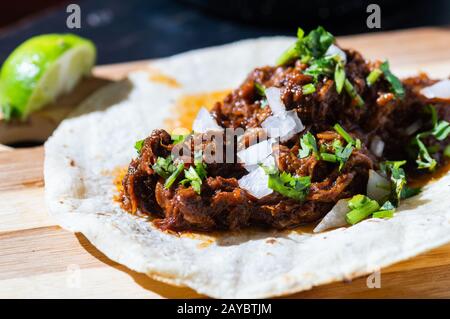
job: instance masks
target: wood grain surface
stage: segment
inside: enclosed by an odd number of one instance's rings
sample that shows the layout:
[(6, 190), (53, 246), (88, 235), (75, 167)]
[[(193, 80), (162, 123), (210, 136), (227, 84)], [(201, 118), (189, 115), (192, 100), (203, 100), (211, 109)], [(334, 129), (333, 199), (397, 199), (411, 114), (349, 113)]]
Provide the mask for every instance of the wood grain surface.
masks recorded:
[[(74, 234), (61, 229), (47, 214), (44, 199), (43, 163), (44, 152), (42, 147), (18, 149), (0, 146), (0, 298), (181, 298), (204, 297), (187, 288), (174, 287), (160, 283), (110, 260), (93, 246), (82, 234)], [(380, 275), (381, 288), (367, 288), (367, 276), (350, 281), (332, 283), (290, 296), (289, 298), (450, 298), (450, 244), (381, 270)], [(450, 29), (423, 28), (397, 32), (373, 34), (339, 38), (339, 43), (346, 47), (356, 48), (368, 58), (388, 58), (394, 69), (403, 72), (420, 69), (430, 72), (436, 76), (448, 77), (450, 71)], [(148, 60), (129, 63), (97, 67), (94, 72), (96, 77), (117, 80), (133, 70), (145, 68)], [(81, 99), (75, 91), (74, 101)]]

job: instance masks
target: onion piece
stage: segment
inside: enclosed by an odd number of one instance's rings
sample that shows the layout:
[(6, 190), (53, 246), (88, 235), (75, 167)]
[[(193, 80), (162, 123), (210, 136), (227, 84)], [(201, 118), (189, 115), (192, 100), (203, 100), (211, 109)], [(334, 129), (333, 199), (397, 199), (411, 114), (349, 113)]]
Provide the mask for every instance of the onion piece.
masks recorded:
[(320, 222), (314, 229), (313, 232), (316, 233), (324, 231), (328, 229), (340, 227), (347, 225), (346, 219), (346, 215), (350, 210), (348, 204), (349, 199), (340, 199), (333, 207), (324, 217)]
[(286, 110), (285, 106), (281, 98), (281, 89), (274, 87), (270, 87), (265, 90), (265, 93), (268, 103), (273, 115), (283, 114), (287, 111)]
[(341, 49), (337, 46), (333, 44), (331, 44), (328, 48), (325, 54), (325, 56), (328, 56), (339, 55), (344, 62), (345, 64), (347, 60), (347, 58), (346, 53)]
[(288, 140), (296, 134), (300, 132), (305, 128), (297, 114), (296, 110), (292, 110), (282, 114), (274, 116), (270, 116), (265, 120), (260, 125), (267, 130), (269, 137), (274, 138), (280, 138), (281, 142), (284, 142)]
[(249, 172), (251, 172), (259, 167), (260, 163), (261, 164), (265, 166), (272, 167), (276, 166), (275, 160), (273, 156), (271, 155), (270, 154), (267, 158), (256, 164), (244, 164), (244, 168)]
[(272, 193), (274, 191), (268, 187), (268, 177), (262, 167), (258, 167), (258, 168), (254, 170), (248, 174), (242, 177), (238, 182), (240, 187), (255, 197), (259, 199)]
[(429, 99), (437, 98), (444, 99), (450, 99), (450, 80), (446, 79), (438, 82), (430, 86), (423, 88), (420, 92), (422, 95)]
[(276, 142), (272, 139), (268, 139), (270, 140), (265, 140), (259, 143), (252, 145), (245, 149), (238, 152), (237, 155), (240, 161), (245, 165), (256, 165), (264, 161), (268, 156), (272, 154), (272, 145)]
[(374, 136), (374, 137), (371, 142), (370, 146), (370, 150), (378, 157), (381, 157), (383, 153), (385, 145), (384, 141), (378, 136)]
[(223, 128), (217, 124), (217, 122), (206, 108), (202, 107), (199, 111), (193, 123), (192, 127), (194, 132), (199, 133), (205, 133), (209, 131), (223, 131)]
[(369, 176), (367, 184), (367, 196), (372, 199), (377, 201), (377, 202), (381, 203), (386, 200), (390, 193), (391, 188), (391, 184), (387, 179), (376, 172), (370, 168), (369, 172)]

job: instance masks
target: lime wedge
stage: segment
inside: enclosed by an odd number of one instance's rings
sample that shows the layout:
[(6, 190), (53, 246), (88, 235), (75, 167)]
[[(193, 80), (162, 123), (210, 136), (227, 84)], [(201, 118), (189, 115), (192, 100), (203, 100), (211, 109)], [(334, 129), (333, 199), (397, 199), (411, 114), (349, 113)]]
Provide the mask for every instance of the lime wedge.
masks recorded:
[(96, 50), (92, 42), (88, 40), (72, 34), (47, 34), (34, 37), (24, 42), (11, 53), (4, 63), (0, 72), (0, 104), (4, 119), (15, 118), (26, 119), (31, 112), (40, 109), (60, 95), (70, 91), (78, 83), (82, 76), (89, 74), (95, 62)]

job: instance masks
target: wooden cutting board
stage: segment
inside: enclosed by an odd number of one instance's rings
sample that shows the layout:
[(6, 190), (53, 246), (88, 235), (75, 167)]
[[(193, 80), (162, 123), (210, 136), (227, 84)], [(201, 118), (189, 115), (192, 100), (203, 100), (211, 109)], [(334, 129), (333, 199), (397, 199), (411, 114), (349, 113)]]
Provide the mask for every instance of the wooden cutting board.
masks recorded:
[[(43, 162), (44, 154), (43, 147), (16, 149), (0, 146), (0, 298), (31, 298), (35, 297), (48, 298), (135, 298), (181, 298), (202, 297), (190, 289), (173, 287), (150, 279), (110, 260), (88, 242), (83, 235), (70, 233), (60, 228), (47, 214), (44, 199)], [(347, 282), (332, 283), (290, 296), (296, 298), (359, 298), (450, 297), (450, 244), (381, 270), (380, 275), (380, 288), (367, 288), (367, 276)], [(338, 39), (341, 45), (358, 49), (368, 58), (388, 58), (395, 70), (400, 72), (421, 69), (430, 72), (435, 76), (448, 77), (450, 73), (450, 29), (423, 28), (396, 32), (346, 37)], [(97, 67), (94, 72), (95, 77), (117, 80), (134, 70), (145, 68), (148, 61)], [(79, 101), (87, 91), (86, 87), (98, 86), (98, 82), (89, 81), (82, 84), (86, 89), (77, 91), (63, 99), (67, 103)]]

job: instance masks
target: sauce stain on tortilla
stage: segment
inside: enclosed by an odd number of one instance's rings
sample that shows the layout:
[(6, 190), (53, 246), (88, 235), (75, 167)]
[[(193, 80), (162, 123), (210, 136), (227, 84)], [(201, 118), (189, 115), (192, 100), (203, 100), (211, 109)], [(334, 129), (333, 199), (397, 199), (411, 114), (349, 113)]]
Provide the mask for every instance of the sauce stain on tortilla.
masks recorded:
[(166, 123), (165, 123), (169, 130), (173, 130), (179, 128), (184, 128), (190, 131), (192, 128), (192, 124), (200, 108), (204, 107), (208, 109), (208, 110), (212, 108), (216, 102), (223, 100), (232, 90), (222, 90), (220, 91), (214, 91), (202, 93), (192, 94), (182, 96), (177, 100), (172, 108), (172, 114), (174, 114), (172, 118), (166, 120)]
[(167, 86), (173, 88), (180, 88), (181, 86), (181, 84), (174, 78), (164, 74), (160, 73), (153, 73), (155, 74), (151, 74), (149, 78), (152, 82), (155, 82), (166, 85)]

